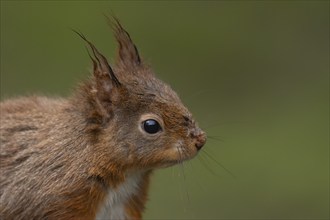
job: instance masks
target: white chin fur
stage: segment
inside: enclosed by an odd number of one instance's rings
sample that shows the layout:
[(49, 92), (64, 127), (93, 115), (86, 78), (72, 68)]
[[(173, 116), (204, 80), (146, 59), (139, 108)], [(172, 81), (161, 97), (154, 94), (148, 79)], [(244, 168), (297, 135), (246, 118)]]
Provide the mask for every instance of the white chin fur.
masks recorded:
[(96, 216), (96, 220), (116, 220), (127, 219), (125, 211), (125, 205), (128, 199), (135, 195), (139, 190), (139, 185), (142, 179), (142, 173), (138, 172), (127, 176), (125, 181), (116, 188), (115, 189), (109, 188), (107, 195)]

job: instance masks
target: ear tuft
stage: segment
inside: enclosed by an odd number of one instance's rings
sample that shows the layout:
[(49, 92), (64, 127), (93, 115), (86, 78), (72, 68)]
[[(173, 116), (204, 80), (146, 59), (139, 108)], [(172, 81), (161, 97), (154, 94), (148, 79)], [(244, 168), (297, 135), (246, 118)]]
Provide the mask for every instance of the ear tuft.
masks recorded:
[(91, 55), (87, 49), (88, 54), (91, 59), (93, 63), (94, 76), (98, 79), (99, 78), (110, 77), (111, 81), (113, 82), (114, 86), (118, 87), (121, 85), (118, 79), (115, 75), (112, 69), (104, 55), (102, 55), (90, 41), (81, 33), (77, 31), (72, 29), (72, 31), (73, 31), (79, 36), (88, 44), (91, 49), (94, 56), (94, 59)]
[(114, 32), (114, 35), (119, 45), (117, 62), (119, 65), (123, 65), (125, 67), (133, 67), (140, 66), (141, 64), (141, 59), (138, 52), (136, 45), (133, 42), (128, 32), (122, 26), (117, 18), (113, 16), (111, 17), (106, 16), (108, 23)]

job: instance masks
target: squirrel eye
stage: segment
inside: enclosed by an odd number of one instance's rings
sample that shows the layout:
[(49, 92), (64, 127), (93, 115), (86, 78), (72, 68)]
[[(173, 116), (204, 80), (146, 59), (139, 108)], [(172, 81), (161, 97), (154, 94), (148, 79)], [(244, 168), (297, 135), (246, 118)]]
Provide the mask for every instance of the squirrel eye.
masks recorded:
[(152, 119), (148, 119), (143, 122), (143, 128), (146, 132), (150, 134), (154, 134), (160, 131), (161, 130), (161, 126), (160, 125), (156, 120)]

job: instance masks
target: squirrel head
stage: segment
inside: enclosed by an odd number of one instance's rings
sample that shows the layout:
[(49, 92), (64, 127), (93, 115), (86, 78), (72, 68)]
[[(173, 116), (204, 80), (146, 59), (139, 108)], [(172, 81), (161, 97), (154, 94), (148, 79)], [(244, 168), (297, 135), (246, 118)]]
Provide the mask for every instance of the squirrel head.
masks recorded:
[(80, 88), (80, 100), (83, 100), (86, 106), (84, 112), (88, 129), (93, 136), (95, 142), (100, 144), (103, 151), (117, 158), (117, 161), (125, 161), (126, 165), (130, 165), (135, 167), (148, 168), (166, 167), (193, 158), (206, 142), (206, 134), (200, 129), (189, 111), (182, 103), (180, 99), (170, 86), (156, 78), (151, 68), (143, 62), (134, 43), (129, 35), (116, 18), (112, 18), (108, 20), (114, 32), (115, 37), (119, 45), (118, 54), (114, 67), (110, 66), (106, 58), (98, 51), (94, 45), (81, 34), (77, 33), (86, 41), (92, 52), (90, 56), (94, 66), (92, 78)]

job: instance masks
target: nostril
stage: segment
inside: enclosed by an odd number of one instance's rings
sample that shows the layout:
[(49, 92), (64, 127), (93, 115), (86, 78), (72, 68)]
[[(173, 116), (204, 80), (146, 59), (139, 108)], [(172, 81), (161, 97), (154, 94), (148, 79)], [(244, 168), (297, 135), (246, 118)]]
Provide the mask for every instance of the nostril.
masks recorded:
[(204, 145), (205, 144), (201, 142), (197, 142), (195, 145), (195, 147), (198, 149), (196, 150), (200, 150)]
[(197, 138), (197, 142), (195, 144), (195, 148), (196, 146), (197, 150), (200, 150), (204, 145), (206, 141), (206, 139), (205, 135), (201, 135)]
[(190, 131), (190, 137), (194, 139), (195, 142), (195, 146), (197, 150), (200, 150), (205, 144), (206, 140), (206, 136), (205, 132), (204, 132), (200, 129), (198, 128), (196, 128)]

